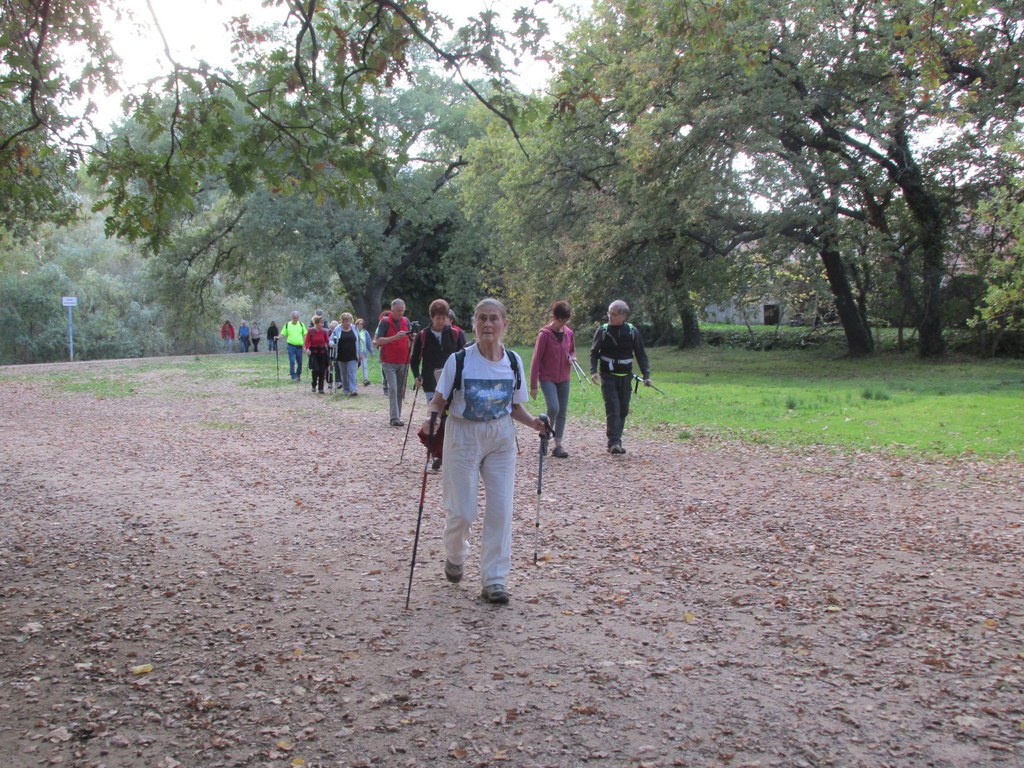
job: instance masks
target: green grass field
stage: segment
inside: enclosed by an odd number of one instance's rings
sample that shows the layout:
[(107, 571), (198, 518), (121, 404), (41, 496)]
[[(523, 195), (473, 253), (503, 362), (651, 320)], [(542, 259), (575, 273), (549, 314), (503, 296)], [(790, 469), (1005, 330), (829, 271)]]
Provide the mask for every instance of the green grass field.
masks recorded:
[[(986, 459), (1024, 461), (1024, 360), (962, 360), (923, 361), (911, 355), (884, 355), (855, 361), (836, 357), (834, 350), (756, 351), (707, 347), (692, 352), (660, 347), (650, 351), (654, 382), (665, 394), (642, 388), (634, 397), (627, 432), (683, 441), (697, 437), (735, 439), (781, 447), (816, 445), (838, 450), (884, 451), (903, 456), (975, 456)], [(283, 381), (278, 385), (273, 354), (200, 356), (185, 361), (150, 359), (76, 371), (63, 367), (41, 375), (61, 391), (116, 398), (139, 397), (141, 378), (172, 365), (195, 380), (234, 379), (243, 387), (289, 387), (285, 360)], [(603, 405), (599, 387), (574, 380), (569, 417), (602, 423)], [(528, 370), (532, 349), (518, 347)], [(174, 388), (163, 387), (158, 397), (174, 398)]]
[[(989, 458), (1024, 459), (1024, 362), (1003, 360), (926, 362), (909, 355), (887, 355), (861, 360), (838, 359), (834, 353), (817, 350), (763, 352), (709, 347), (690, 352), (661, 347), (649, 351), (654, 383), (665, 395), (642, 387), (633, 399), (629, 428), (687, 440), (697, 435), (733, 438), (783, 447), (817, 445), (854, 450), (883, 450), (902, 455), (976, 455)], [(598, 420), (604, 417), (599, 387), (576, 383), (571, 396), (570, 412)], [(519, 348), (527, 363), (531, 350)]]

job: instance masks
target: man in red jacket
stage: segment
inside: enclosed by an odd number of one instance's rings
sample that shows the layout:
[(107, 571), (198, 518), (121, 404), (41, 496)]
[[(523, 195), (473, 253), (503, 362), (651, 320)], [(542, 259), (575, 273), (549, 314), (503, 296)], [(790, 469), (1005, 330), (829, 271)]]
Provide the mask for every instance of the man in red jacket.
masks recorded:
[(391, 304), (391, 311), (382, 317), (375, 334), (372, 344), (380, 349), (381, 365), (384, 378), (388, 391), (390, 410), (390, 425), (399, 427), (404, 426), (401, 415), (408, 374), (410, 343), (409, 337), (412, 333), (408, 319), (404, 317), (406, 307), (403, 299), (395, 298)]

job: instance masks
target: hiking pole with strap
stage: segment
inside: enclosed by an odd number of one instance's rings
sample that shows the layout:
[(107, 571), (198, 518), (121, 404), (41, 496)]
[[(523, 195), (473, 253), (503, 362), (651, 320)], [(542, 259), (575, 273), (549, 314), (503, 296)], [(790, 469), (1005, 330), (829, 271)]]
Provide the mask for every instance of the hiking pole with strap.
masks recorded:
[[(645, 380), (641, 377), (633, 373), (634, 385), (634, 394), (638, 393), (640, 385), (645, 383)], [(659, 393), (665, 396), (665, 393), (653, 384), (644, 384), (653, 389)]]
[(580, 384), (588, 383), (593, 385), (593, 382), (590, 378), (584, 371), (576, 358), (570, 358), (571, 365), (576, 374)]
[(431, 412), (429, 421), (427, 455), (424, 467), (421, 490), (411, 563), (405, 605), (405, 609), (409, 610), (412, 583), (422, 519), (428, 471), (431, 465), (434, 428), (437, 416), (436, 412)]
[(275, 342), (275, 354), (277, 374), (277, 382), (280, 383), (280, 372), (279, 349), (279, 345), (276, 339)]
[(414, 384), (414, 395), (407, 423), (407, 426), (400, 456), (400, 464), (404, 457), (404, 452), (406, 445), (413, 420), (413, 416), (415, 409), (416, 402), (418, 398), (419, 384), (418, 379)]
[(543, 414), (538, 417), (545, 423), (545, 429), (544, 433), (540, 435), (539, 464), (537, 486), (537, 502), (535, 528), (535, 545), (533, 561), (535, 566), (538, 564), (538, 556), (541, 500), (544, 458), (547, 453), (548, 443), (553, 434), (550, 421), (546, 414)]

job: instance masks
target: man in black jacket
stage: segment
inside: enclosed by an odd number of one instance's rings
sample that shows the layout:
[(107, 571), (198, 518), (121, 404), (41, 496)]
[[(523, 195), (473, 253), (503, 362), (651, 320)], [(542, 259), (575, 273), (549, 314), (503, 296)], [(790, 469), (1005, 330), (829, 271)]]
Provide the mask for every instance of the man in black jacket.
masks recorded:
[(601, 384), (606, 413), (606, 432), (609, 452), (616, 455), (627, 453), (622, 446), (622, 434), (625, 420), (629, 411), (633, 373), (632, 365), (634, 357), (641, 370), (645, 386), (651, 386), (650, 367), (639, 330), (626, 321), (629, 314), (629, 308), (625, 301), (615, 300), (608, 307), (608, 322), (597, 329), (592, 345), (590, 357), (590, 371), (593, 382)]

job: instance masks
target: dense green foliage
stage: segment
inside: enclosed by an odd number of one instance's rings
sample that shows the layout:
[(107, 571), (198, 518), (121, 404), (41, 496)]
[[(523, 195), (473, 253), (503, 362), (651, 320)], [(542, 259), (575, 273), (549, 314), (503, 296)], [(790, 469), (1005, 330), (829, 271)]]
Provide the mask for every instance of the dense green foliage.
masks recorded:
[[(220, 321), (320, 306), (372, 318), (393, 295), (405, 297), (415, 318), (440, 294), (464, 317), (479, 295), (498, 294), (511, 309), (510, 339), (529, 341), (552, 299), (568, 298), (582, 324), (600, 320), (610, 299), (625, 298), (652, 344), (751, 344), (751, 332), (708, 332), (702, 321), (711, 306), (747, 308), (769, 304), (811, 327), (794, 346), (814, 345), (817, 325), (840, 328), (850, 357), (878, 351), (879, 328), (895, 325), (898, 346), (936, 357), (967, 339), (977, 353), (1019, 350), (1024, 304), (1019, 116), (1023, 103), (1024, 7), (999, 0), (936, 4), (915, 0), (869, 0), (861, 3), (620, 0), (599, 1), (556, 51), (557, 72), (546, 96), (518, 94), (508, 79), (520, 56), (539, 51), (546, 25), (529, 9), (503, 20), (486, 10), (455, 31), (422, 0), (275, 2), (283, 22), (262, 27), (244, 16), (231, 20), (234, 45), (231, 67), (168, 60), (166, 75), (145, 93), (128, 97), (126, 119), (92, 146), (87, 179), (77, 173), (90, 127), (71, 107), (96, 87), (114, 87), (118, 71), (99, 19), (102, 8), (122, 10), (118, 0), (4, 0), (0, 39), (5, 44), (0, 109), (0, 286), (10, 335), (0, 346), (0, 361), (58, 360), (65, 354), (59, 295), (80, 296), (82, 357), (127, 356), (212, 348)], [(110, 242), (99, 241), (90, 207), (102, 216)], [(789, 346), (792, 336), (775, 329), (771, 347)]]
[[(565, 49), (550, 121), (537, 136), (529, 164), (513, 156), (506, 167), (481, 169), (474, 198), (491, 207), (500, 223), (504, 249), (526, 242), (522, 253), (507, 254), (519, 279), (540, 271), (587, 308), (623, 294), (649, 318), (676, 315), (685, 328), (697, 307), (732, 296), (770, 296), (800, 312), (819, 313), (823, 280), (852, 355), (872, 351), (871, 323), (883, 320), (914, 326), (923, 356), (944, 352), (945, 287), (952, 276), (981, 268), (976, 258), (990, 249), (992, 230), (979, 221), (978, 206), (993, 184), (1004, 183), (1018, 170), (1016, 154), (1002, 149), (1016, 134), (1024, 90), (1020, 85), (1024, 10), (1003, 2), (931, 4), (910, 0), (889, 0), (842, 5), (814, 2), (659, 2), (607, 0), (580, 26)], [(488, 204), (485, 191), (492, 178), (519, 196), (513, 208), (500, 196)]]

